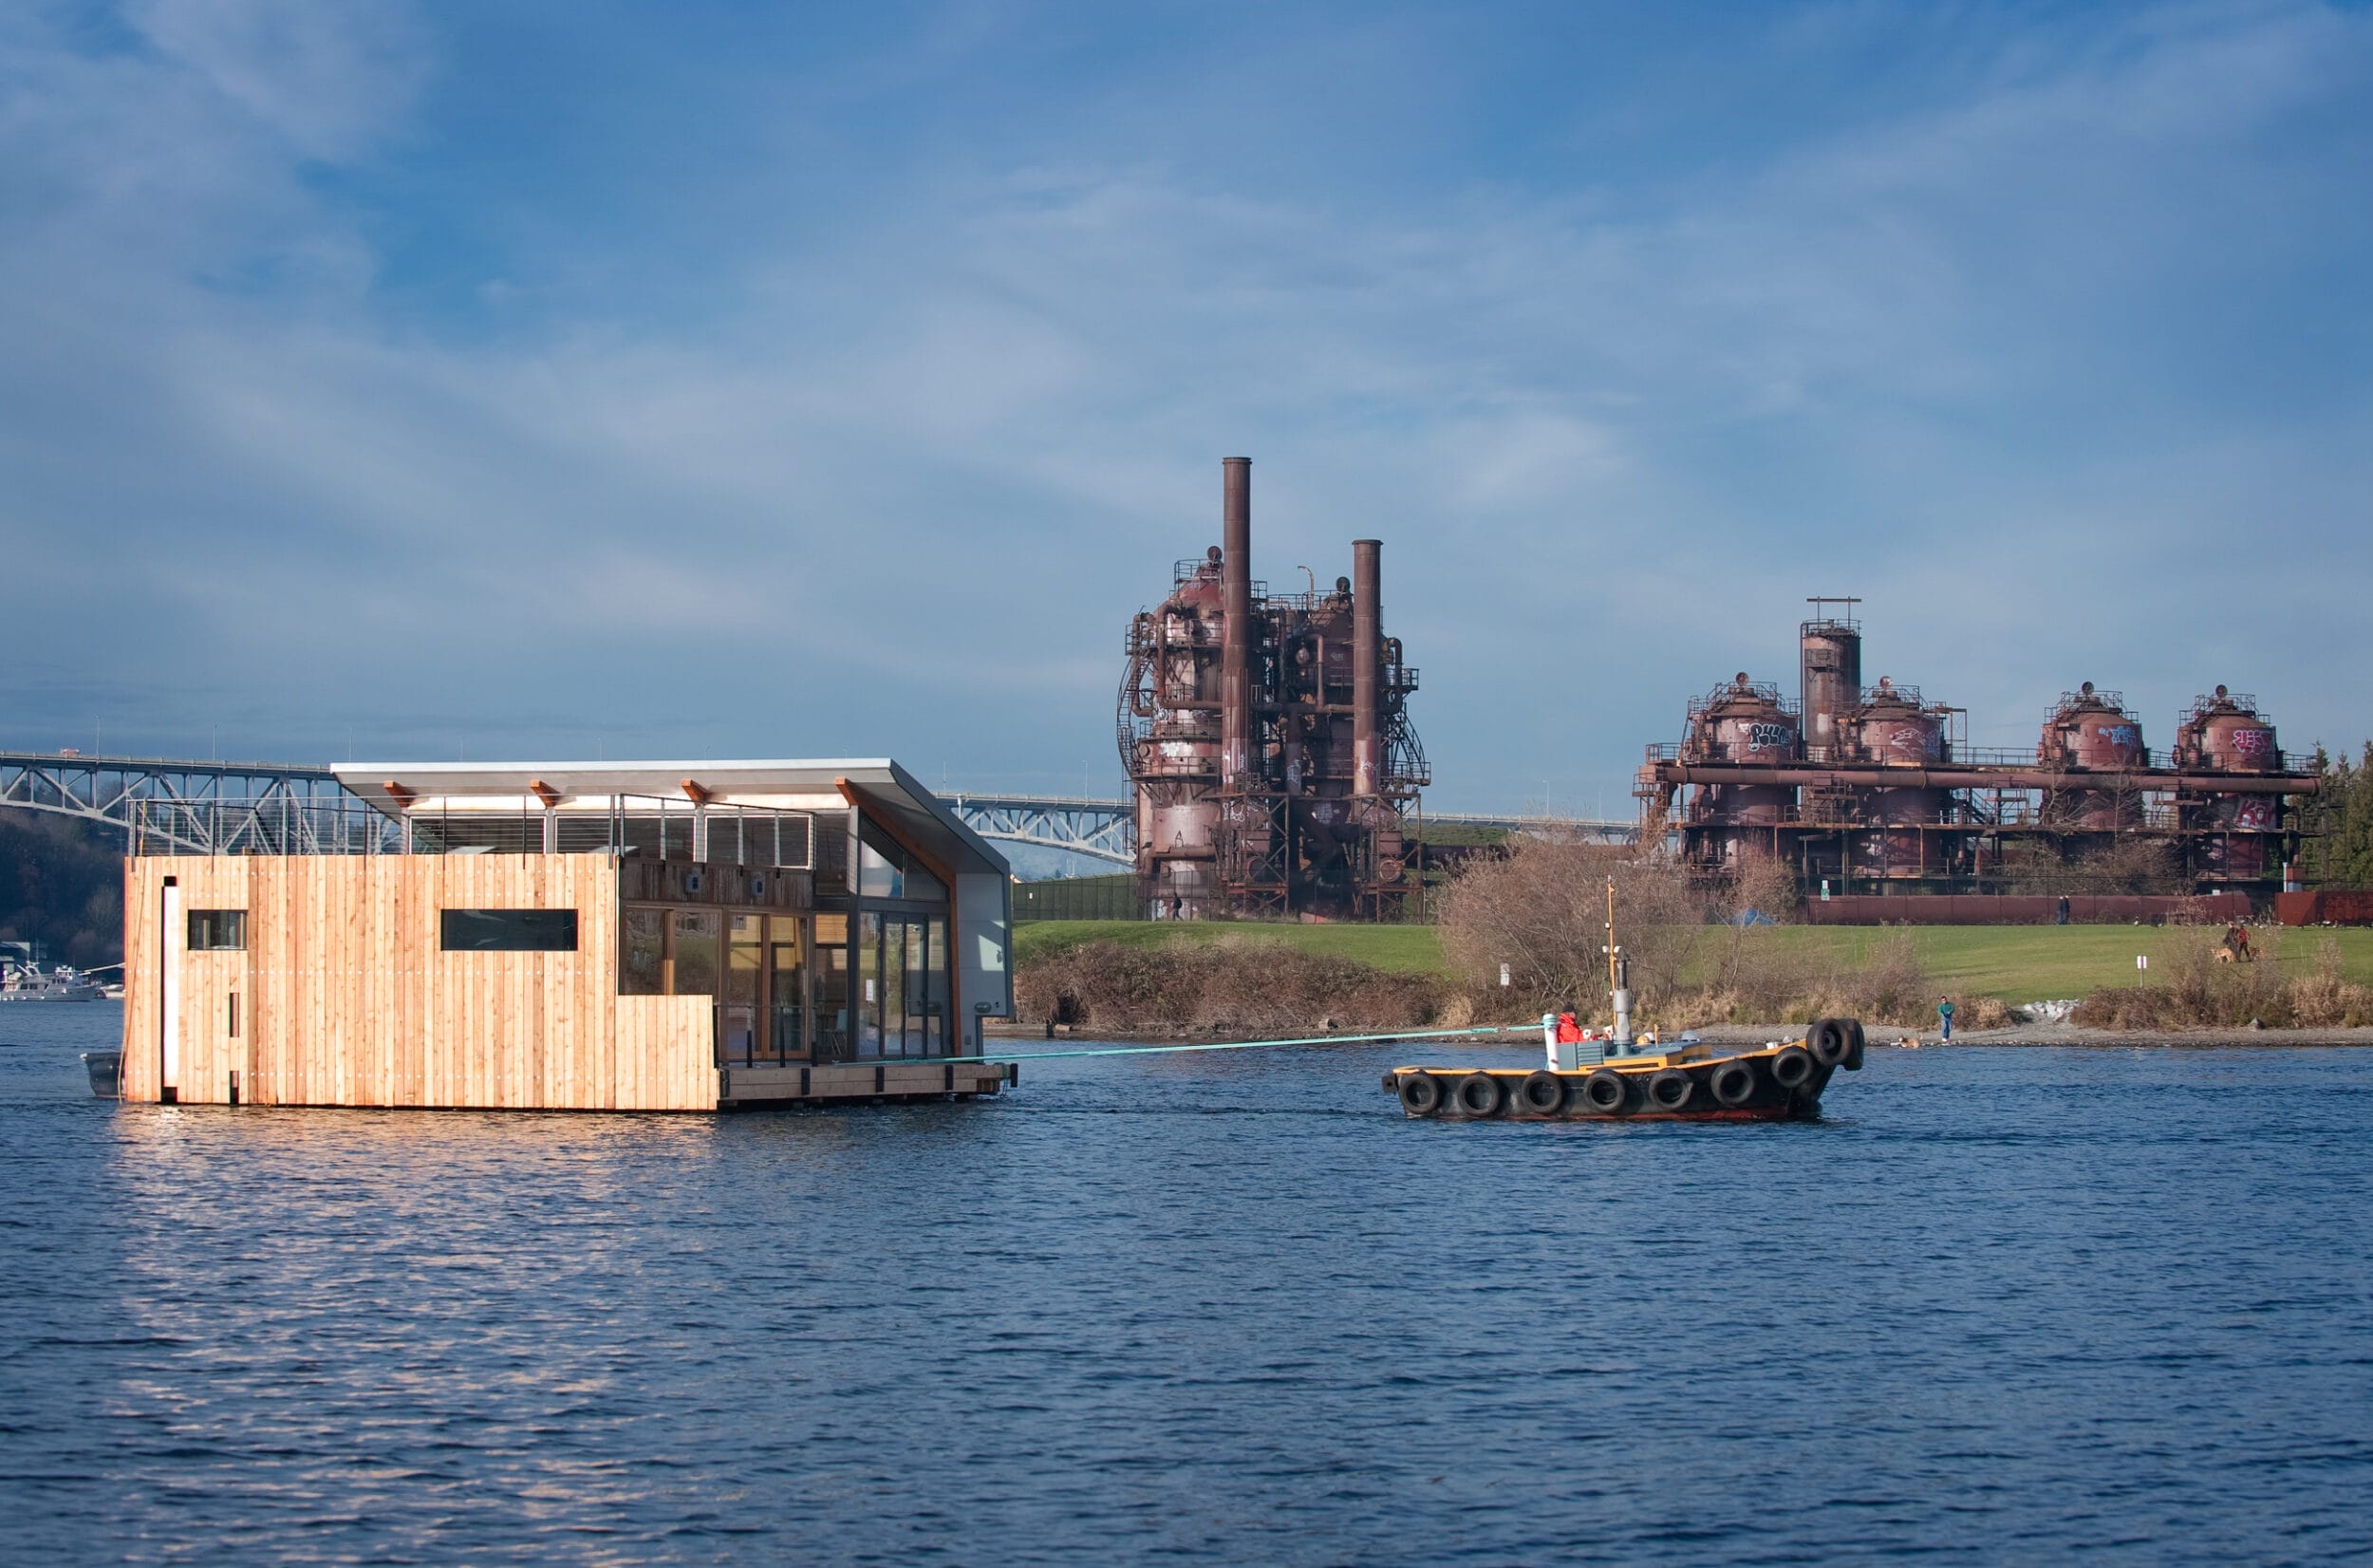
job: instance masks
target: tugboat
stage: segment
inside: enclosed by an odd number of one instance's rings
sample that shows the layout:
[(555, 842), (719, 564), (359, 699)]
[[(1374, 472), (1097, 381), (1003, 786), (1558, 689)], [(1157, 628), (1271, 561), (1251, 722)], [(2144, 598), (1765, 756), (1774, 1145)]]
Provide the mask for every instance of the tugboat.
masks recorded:
[(1742, 1052), (1723, 1052), (1698, 1041), (1678, 1042), (1672, 1049), (1583, 1060), (1572, 1041), (1558, 1041), (1554, 1022), (1549, 1026), (1551, 1065), (1541, 1068), (1461, 1069), (1420, 1066), (1396, 1067), (1382, 1079), (1385, 1092), (1397, 1095), (1408, 1117), (1459, 1119), (1772, 1121), (1817, 1117), (1822, 1093), (1837, 1070), (1858, 1071), (1863, 1063), (1864, 1034), (1858, 1019), (1828, 1017), (1811, 1025), (1801, 1039)]
[(1759, 1049), (1723, 1054), (1687, 1035), (1671, 1049), (1643, 1049), (1634, 1040), (1628, 961), (1616, 934), (1616, 884), (1608, 879), (1605, 948), (1615, 1026), (1598, 1037), (1578, 1025), (1572, 1013), (1542, 1018), (1547, 1060), (1539, 1070), (1397, 1067), (1384, 1076), (1383, 1090), (1397, 1096), (1410, 1118), (1491, 1119), (1495, 1118), (1762, 1121), (1817, 1117), (1822, 1093), (1838, 1069), (1859, 1072), (1864, 1058), (1864, 1030), (1856, 1018), (1826, 1018), (1814, 1022), (1796, 1042), (1774, 1041)]

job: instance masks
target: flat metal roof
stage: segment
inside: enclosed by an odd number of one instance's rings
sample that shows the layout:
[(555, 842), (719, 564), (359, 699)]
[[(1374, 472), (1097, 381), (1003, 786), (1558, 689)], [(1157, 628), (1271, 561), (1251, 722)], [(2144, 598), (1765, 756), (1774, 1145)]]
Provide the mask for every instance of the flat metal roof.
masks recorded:
[(643, 795), (688, 800), (685, 783), (696, 784), (708, 802), (759, 809), (821, 811), (846, 808), (850, 796), (956, 872), (988, 872), (1010, 877), (1010, 863), (892, 758), (772, 759), (768, 760), (700, 758), (630, 761), (352, 762), (333, 765), (331, 772), (346, 790), (395, 817), (414, 801), (513, 801), (529, 808), (540, 806), (535, 785), (562, 798), (555, 810), (607, 810), (613, 795)]

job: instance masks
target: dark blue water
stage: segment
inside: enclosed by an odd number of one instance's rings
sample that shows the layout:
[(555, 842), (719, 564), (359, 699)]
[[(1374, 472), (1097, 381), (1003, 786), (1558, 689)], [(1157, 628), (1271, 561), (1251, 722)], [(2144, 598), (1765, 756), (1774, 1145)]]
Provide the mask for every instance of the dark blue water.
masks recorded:
[(2373, 1555), (2373, 1180), (2367, 1176), (2373, 1055), (2293, 1051), (1884, 1051), (1832, 1089), (1827, 1122), (1776, 1127), (1407, 1124), (1376, 1080), (1410, 1047), (1032, 1065), (1018, 1094), (993, 1105), (719, 1119), (123, 1109), (90, 1099), (74, 1051), (113, 1038), (115, 1006), (0, 1008), (1, 1537), (11, 1560), (645, 1561), (1812, 1562), (1919, 1555), (1945, 1561), (2316, 1562)]

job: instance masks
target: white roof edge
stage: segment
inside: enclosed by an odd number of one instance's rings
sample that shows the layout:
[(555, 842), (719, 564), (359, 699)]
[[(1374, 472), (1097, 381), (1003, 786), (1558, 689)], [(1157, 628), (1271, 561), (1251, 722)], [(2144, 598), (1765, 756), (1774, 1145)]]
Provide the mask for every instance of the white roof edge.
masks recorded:
[(410, 772), (417, 774), (480, 774), (489, 775), (553, 771), (609, 772), (671, 771), (706, 768), (712, 770), (841, 771), (865, 770), (905, 773), (891, 758), (740, 759), (713, 757), (687, 759), (556, 759), (458, 762), (425, 760), (332, 763), (329, 771), (343, 781), (349, 777), (380, 777)]

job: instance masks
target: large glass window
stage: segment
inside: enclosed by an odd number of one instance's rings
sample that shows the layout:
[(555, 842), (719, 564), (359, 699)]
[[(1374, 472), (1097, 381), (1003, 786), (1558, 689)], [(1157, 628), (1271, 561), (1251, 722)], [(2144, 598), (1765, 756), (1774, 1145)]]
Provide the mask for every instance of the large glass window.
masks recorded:
[(773, 916), (768, 919), (769, 977), (767, 985), (771, 1059), (780, 1061), (806, 1055), (807, 1049), (804, 1030), (806, 1016), (807, 945), (803, 916)]
[(814, 1057), (820, 1061), (845, 1060), (850, 1055), (851, 1030), (850, 971), (850, 954), (849, 916), (842, 914), (819, 914), (815, 917), (813, 979)]
[(925, 1023), (924, 1055), (950, 1054), (948, 990), (948, 959), (945, 920), (932, 917), (910, 928), (917, 931), (924, 967), (918, 991)]
[(726, 1063), (747, 1063), (758, 1058), (763, 978), (763, 916), (738, 914), (726, 917), (727, 947), (719, 1044)]
[(575, 951), (578, 945), (578, 916), (574, 909), (447, 909), (440, 912), (440, 948), (446, 951)]
[(945, 921), (938, 917), (866, 912), (858, 915), (855, 961), (859, 980), (856, 1054), (862, 1057), (928, 1056), (945, 1054), (950, 1044)]
[(819, 897), (845, 897), (850, 891), (848, 812), (820, 815), (814, 823), (814, 887)]
[(623, 911), (621, 926), (620, 994), (631, 996), (654, 996), (665, 993), (664, 953), (666, 911), (654, 908), (627, 908)]
[(879, 826), (861, 814), (859, 831), (858, 894), (862, 897), (944, 903), (947, 898), (945, 887)]
[(904, 897), (903, 866), (894, 846), (887, 850), (877, 849), (871, 839), (872, 831), (869, 823), (859, 844), (858, 892), (863, 897), (898, 899)]
[(881, 1055), (884, 998), (881, 944), (883, 923), (882, 916), (865, 912), (857, 917), (856, 954), (858, 978), (856, 1055), (863, 1058)]
[(674, 910), (674, 970), (671, 990), (673, 995), (718, 995), (720, 964), (720, 916), (716, 910)]

